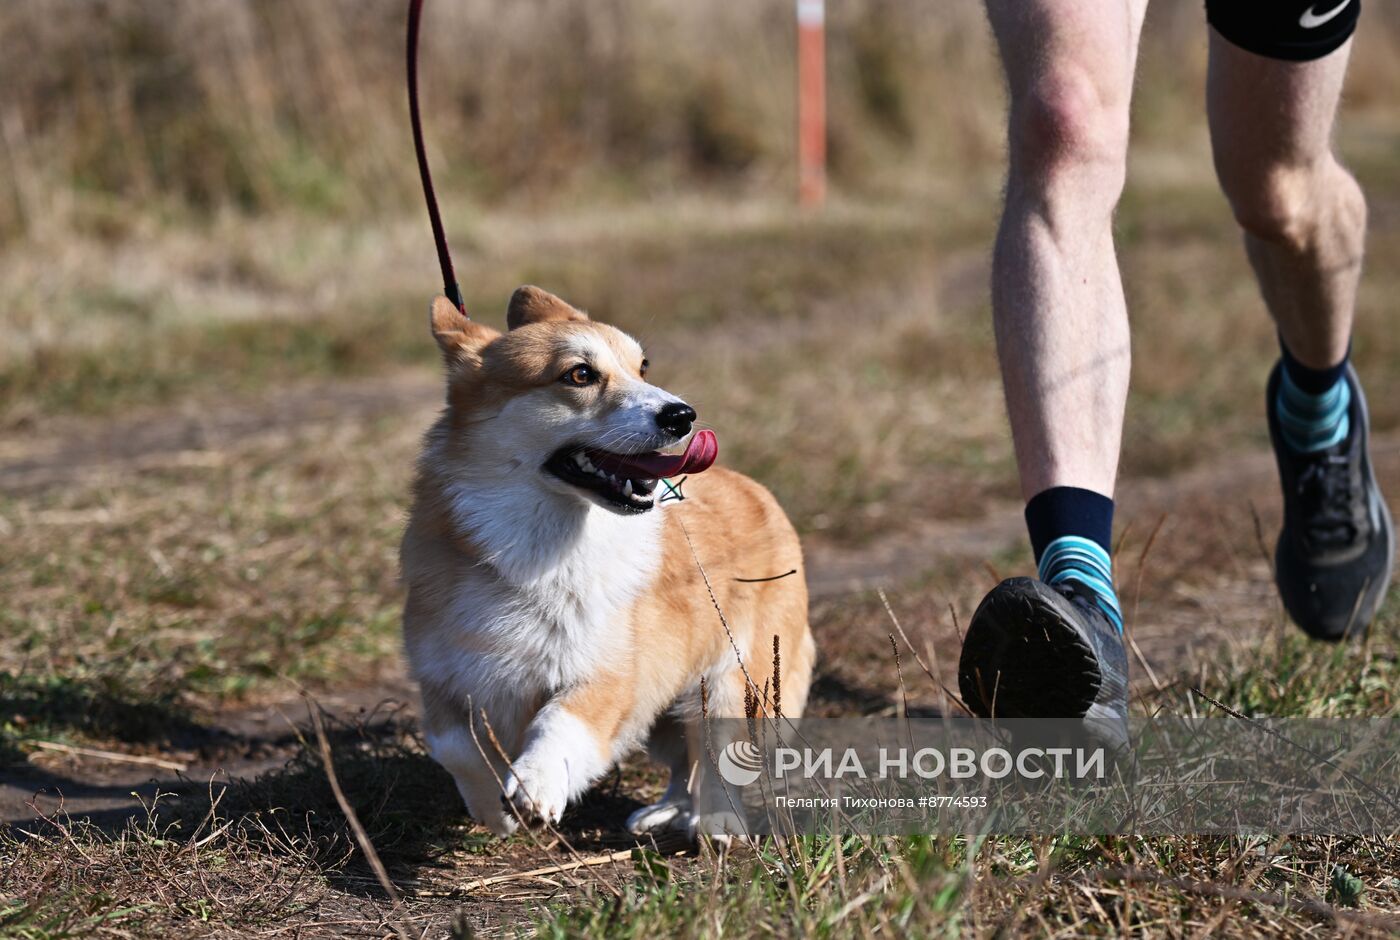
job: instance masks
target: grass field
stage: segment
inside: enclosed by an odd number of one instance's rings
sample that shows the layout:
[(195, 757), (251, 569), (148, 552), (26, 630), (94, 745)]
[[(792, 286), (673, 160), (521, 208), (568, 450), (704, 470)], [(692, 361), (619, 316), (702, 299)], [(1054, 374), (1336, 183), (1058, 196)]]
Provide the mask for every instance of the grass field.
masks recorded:
[[(399, 164), (397, 17), (387, 40), (372, 32), (372, 6), (333, 24), (258, 5), (207, 36), (182, 12), (172, 40), (147, 3), (112, 5), (120, 30), (54, 37), (34, 3), (0, 12), (7, 32), (72, 56), (111, 56), (139, 138), (122, 138), (122, 96), (76, 79), (56, 51), (44, 69), (0, 65), (0, 126), (6, 128), (4, 207), (0, 207), (0, 937), (381, 936), (1376, 935), (1400, 931), (1400, 849), (1393, 839), (920, 837), (794, 840), (721, 857), (641, 849), (618, 834), (620, 819), (661, 786), (641, 761), (632, 760), (549, 832), (492, 842), (462, 812), (449, 779), (423, 752), (398, 643), (397, 547), (412, 459), (442, 394), (424, 314), (437, 280), (425, 219)], [(819, 214), (788, 205), (783, 97), (738, 93), (782, 62), (778, 13), (728, 14), (695, 34), (671, 88), (654, 77), (665, 55), (618, 53), (598, 27), (583, 64), (563, 62), (523, 79), (519, 114), (499, 104), (509, 70), (531, 50), (516, 33), (498, 50), (472, 31), (479, 76), (439, 48), (446, 214), (469, 309), (496, 323), (521, 283), (538, 283), (643, 339), (655, 381), (684, 394), (718, 433), (724, 461), (772, 487), (805, 538), (820, 660), (812, 712), (832, 716), (949, 707), (942, 690), (890, 652), (893, 630), (878, 585), (933, 673), (954, 688), (959, 628), (997, 576), (1029, 569), (988, 313), (988, 252), (999, 199), (996, 85), (927, 107), (927, 76), (910, 76), (909, 54), (944, 55), (974, 78), (996, 68), (974, 4), (959, 4), (966, 43), (891, 3), (854, 4), (833, 26), (837, 158), (833, 202)], [(1129, 186), (1117, 220), (1136, 370), (1124, 449), (1117, 569), (1136, 649), (1133, 711), (1187, 708), (1192, 686), (1250, 715), (1400, 717), (1400, 596), (1394, 591), (1366, 643), (1327, 649), (1286, 626), (1272, 593), (1267, 549), (1279, 518), (1262, 417), (1263, 378), (1277, 353), (1236, 233), (1214, 183), (1199, 104), (1200, 26), (1188, 12), (1153, 12)], [(1339, 142), (1372, 204), (1355, 356), (1372, 404), (1377, 466), (1394, 506), (1400, 493), (1400, 123), (1391, 32), (1378, 28), (1360, 48)], [(152, 55), (209, 97), (186, 105), (214, 123), (183, 139), (175, 112), (152, 115), (123, 56)], [(403, 899), (394, 905), (375, 878), (333, 795), (307, 709), (325, 708), (334, 769)], [(287, 47), (244, 63), (234, 90), (198, 81), (230, 52), (217, 42), (288, 29)], [(586, 65), (609, 93), (583, 120), (543, 90)], [(580, 150), (567, 174), (554, 148), (515, 163), (490, 137), (569, 127), (550, 147)], [(341, 89), (325, 115), (275, 96), (288, 61), (308, 85)], [(638, 49), (636, 35), (680, 36), (691, 25), (670, 3), (651, 3), (620, 49)], [(642, 133), (624, 120), (630, 107), (689, 116)], [(96, 123), (64, 122), (45, 101), (72, 94)], [(452, 28), (483, 27), (495, 6), (466, 4)], [(85, 127), (127, 142), (106, 155), (86, 144)], [(716, 72), (705, 72), (706, 53), (743, 40)]]

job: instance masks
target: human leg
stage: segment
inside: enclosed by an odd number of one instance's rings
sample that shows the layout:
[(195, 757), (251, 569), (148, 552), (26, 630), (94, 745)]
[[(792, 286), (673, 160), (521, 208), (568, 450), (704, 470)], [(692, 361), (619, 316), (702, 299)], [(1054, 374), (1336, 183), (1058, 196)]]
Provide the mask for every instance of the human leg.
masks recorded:
[[(1284, 494), (1284, 524), (1276, 555), (1276, 577), (1285, 605), (1296, 622), (1313, 636), (1334, 639), (1363, 632), (1383, 598), (1394, 563), (1394, 530), (1370, 466), (1365, 398), (1348, 358), (1365, 239), (1366, 205), (1360, 187), (1337, 159), (1332, 140), (1359, 1), (1331, 4), (1281, 3), (1255, 16), (1270, 22), (1250, 22), (1238, 6), (1210, 5), (1231, 13), (1212, 13), (1208, 107), (1217, 174), (1244, 234), (1245, 248), (1266, 305), (1278, 329), (1283, 355), (1268, 384), (1267, 405)], [(1269, 35), (1292, 38), (1294, 42), (1254, 41)]]
[(1112, 237), (1112, 218), (1125, 178), (1131, 86), (1146, 0), (1123, 3), (1074, 3), (1055, 0), (988, 0), (987, 7), (1005, 67), (1010, 97), (1006, 202), (994, 252), (992, 301), (998, 351), (1028, 522), (1043, 583), (1013, 578), (990, 594), (970, 623), (960, 668), (960, 686), (970, 705), (982, 714), (1083, 714), (1097, 706), (1100, 692), (1113, 699), (1112, 712), (1125, 715), (1126, 661), (1122, 656), (1121, 624), (1109, 560), (1112, 502), (1129, 374), (1128, 320)]

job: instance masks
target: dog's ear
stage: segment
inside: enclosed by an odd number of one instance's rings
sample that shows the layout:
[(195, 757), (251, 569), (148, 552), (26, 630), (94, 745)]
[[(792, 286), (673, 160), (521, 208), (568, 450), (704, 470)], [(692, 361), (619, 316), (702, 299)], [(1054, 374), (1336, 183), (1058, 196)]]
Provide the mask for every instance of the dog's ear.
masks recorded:
[(433, 336), (443, 353), (446, 363), (450, 366), (458, 364), (481, 364), (480, 350), (488, 343), (500, 335), (498, 331), (469, 319), (445, 296), (439, 295), (434, 299), (430, 311), (430, 323)]
[(507, 318), (508, 328), (512, 330), (527, 324), (550, 321), (588, 321), (587, 315), (556, 296), (535, 286), (528, 285), (518, 288), (513, 294), (508, 305)]

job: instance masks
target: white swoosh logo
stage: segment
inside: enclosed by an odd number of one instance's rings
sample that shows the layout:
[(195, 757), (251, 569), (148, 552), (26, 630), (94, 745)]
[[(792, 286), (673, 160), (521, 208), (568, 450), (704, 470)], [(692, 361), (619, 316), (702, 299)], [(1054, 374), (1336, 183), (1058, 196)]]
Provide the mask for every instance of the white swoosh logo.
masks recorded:
[(1324, 13), (1318, 14), (1314, 12), (1315, 5), (1304, 11), (1299, 21), (1300, 26), (1305, 29), (1314, 29), (1332, 20), (1348, 6), (1351, 0), (1342, 0), (1342, 2), (1332, 9)]

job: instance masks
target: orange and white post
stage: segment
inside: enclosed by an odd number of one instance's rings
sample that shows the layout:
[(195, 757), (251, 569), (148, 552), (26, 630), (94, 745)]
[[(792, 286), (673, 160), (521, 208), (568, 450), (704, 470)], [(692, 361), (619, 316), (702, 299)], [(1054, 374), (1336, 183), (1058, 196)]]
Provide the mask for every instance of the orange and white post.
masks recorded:
[(826, 107), (824, 30), (825, 0), (797, 0), (798, 70), (797, 144), (799, 173), (799, 203), (805, 206), (818, 206), (824, 201), (826, 192)]

